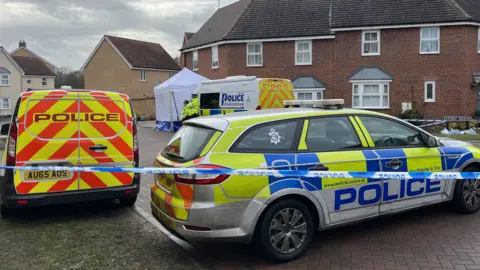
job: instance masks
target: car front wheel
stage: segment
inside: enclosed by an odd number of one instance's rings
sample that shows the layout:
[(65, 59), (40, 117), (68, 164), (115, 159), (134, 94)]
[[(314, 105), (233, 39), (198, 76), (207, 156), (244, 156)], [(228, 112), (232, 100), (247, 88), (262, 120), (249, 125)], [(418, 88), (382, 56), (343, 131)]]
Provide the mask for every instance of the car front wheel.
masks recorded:
[(257, 243), (268, 259), (280, 262), (289, 261), (295, 259), (305, 252), (312, 241), (315, 229), (312, 215), (308, 207), (300, 201), (292, 199), (286, 199), (273, 204), (267, 210), (259, 225), (260, 226), (256, 237)]
[[(458, 179), (455, 186), (454, 201), (455, 206), (457, 211), (468, 214), (475, 213), (480, 209), (480, 179)], [(464, 172), (474, 172), (479, 170), (474, 167), (469, 167), (464, 170)]]

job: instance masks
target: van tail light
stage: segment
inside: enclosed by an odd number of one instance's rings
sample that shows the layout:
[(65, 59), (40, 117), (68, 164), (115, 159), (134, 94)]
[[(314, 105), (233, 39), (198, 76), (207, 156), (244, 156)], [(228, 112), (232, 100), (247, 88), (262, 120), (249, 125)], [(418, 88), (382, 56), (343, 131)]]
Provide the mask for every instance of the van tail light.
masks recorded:
[(259, 104), (256, 108), (256, 110), (261, 110), (262, 108)]
[(16, 160), (16, 143), (18, 131), (17, 132), (17, 127), (16, 123), (12, 122), (10, 128), (10, 134), (8, 139), (7, 152), (7, 156), (6, 165), (9, 166), (15, 166)]
[(134, 163), (135, 167), (138, 167), (139, 165), (139, 146), (137, 129), (136, 122), (133, 122), (132, 132), (133, 134), (133, 145)]
[[(175, 174), (175, 182), (180, 183), (187, 184), (202, 185), (206, 185), (219, 184), (225, 181), (230, 175), (218, 174)], [(195, 168), (204, 169), (225, 169), (227, 168), (219, 166), (213, 165), (200, 165)]]

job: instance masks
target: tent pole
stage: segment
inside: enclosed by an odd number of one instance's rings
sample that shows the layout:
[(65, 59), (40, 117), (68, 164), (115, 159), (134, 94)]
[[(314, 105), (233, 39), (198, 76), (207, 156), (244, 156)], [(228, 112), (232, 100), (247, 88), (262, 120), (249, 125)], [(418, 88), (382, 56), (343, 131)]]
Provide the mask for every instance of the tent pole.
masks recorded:
[(174, 94), (172, 91), (172, 97), (174, 102), (175, 108), (177, 119), (178, 122), (180, 122), (178, 114), (178, 109), (176, 105), (175, 96), (174, 98)]

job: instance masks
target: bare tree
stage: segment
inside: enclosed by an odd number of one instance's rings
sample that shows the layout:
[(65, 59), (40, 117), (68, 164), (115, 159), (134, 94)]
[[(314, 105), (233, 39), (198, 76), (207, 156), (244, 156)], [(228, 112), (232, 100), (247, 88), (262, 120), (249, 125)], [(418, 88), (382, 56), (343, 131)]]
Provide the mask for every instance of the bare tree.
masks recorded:
[(67, 85), (65, 86), (70, 86), (74, 89), (84, 89), (84, 79), (83, 72), (80, 70), (73, 70), (67, 67), (61, 67), (56, 70), (57, 78), (56, 76), (55, 83), (55, 88), (59, 88), (62, 86)]

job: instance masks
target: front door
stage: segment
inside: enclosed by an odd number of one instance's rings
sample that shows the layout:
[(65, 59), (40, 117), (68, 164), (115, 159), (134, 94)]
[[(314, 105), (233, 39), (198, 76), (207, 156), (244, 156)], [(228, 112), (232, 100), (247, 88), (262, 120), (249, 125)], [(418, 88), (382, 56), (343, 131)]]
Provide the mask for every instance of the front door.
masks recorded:
[[(80, 166), (95, 167), (133, 167), (133, 130), (132, 113), (130, 105), (126, 97), (120, 94), (104, 92), (80, 92), (79, 97), (79, 105), (80, 111), (79, 116), (80, 136), (79, 158)], [(79, 190), (107, 188), (133, 184), (133, 173), (109, 172), (80, 172)]]
[[(375, 154), (368, 149), (368, 145), (359, 128), (355, 121), (347, 116), (327, 116), (329, 117), (312, 118), (305, 121), (304, 128), (300, 141), (297, 162), (299, 170), (322, 171), (326, 173), (330, 171), (349, 171), (362, 172), (379, 170), (379, 160)], [(371, 179), (333, 178), (324, 178), (318, 179), (304, 178), (306, 188), (319, 199), (322, 205), (326, 205), (329, 216), (328, 224), (334, 224), (378, 215), (378, 211), (382, 193), (380, 181)]]
[(363, 125), (366, 136), (373, 142), (375, 151), (381, 159), (381, 168), (382, 172), (385, 176), (383, 180), (383, 190), (384, 190), (380, 212), (387, 212), (410, 208), (426, 204), (430, 204), (442, 200), (442, 194), (445, 188), (445, 182), (441, 180), (419, 179), (408, 179), (401, 177), (389, 177), (388, 172), (439, 172), (443, 170), (444, 162), (442, 162), (443, 157), (438, 148), (428, 148), (425, 138), (419, 131), (396, 120), (373, 116), (361, 116), (357, 118)]

